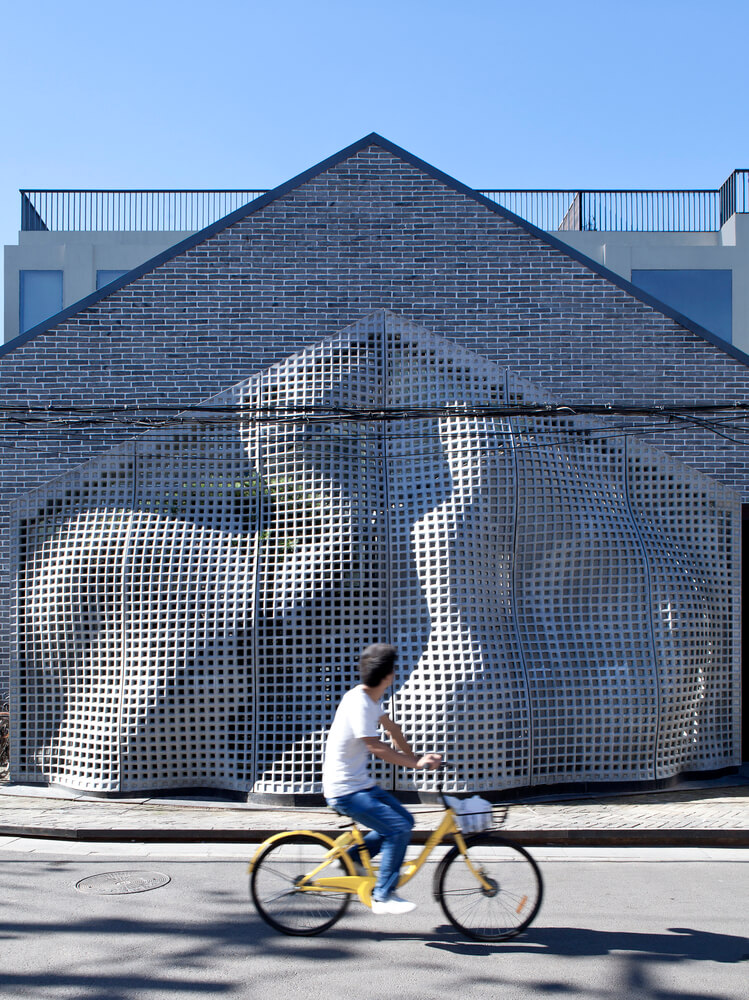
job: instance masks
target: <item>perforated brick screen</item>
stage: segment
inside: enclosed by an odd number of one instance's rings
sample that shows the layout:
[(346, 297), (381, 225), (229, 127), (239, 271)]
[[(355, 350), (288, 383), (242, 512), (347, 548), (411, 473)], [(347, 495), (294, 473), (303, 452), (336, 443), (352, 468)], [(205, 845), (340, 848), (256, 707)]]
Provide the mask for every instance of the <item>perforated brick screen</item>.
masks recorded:
[[(17, 594), (12, 682), (18, 708), (13, 739), (15, 780), (56, 782), (82, 790), (127, 791), (193, 786), (298, 794), (318, 792), (325, 731), (342, 693), (355, 683), (358, 652), (371, 641), (393, 641), (400, 650), (392, 710), (416, 748), (444, 750), (455, 765), (451, 788), (488, 790), (563, 782), (656, 779), (687, 770), (712, 769), (738, 762), (738, 503), (732, 492), (615, 429), (580, 417), (460, 414), (456, 409), (540, 400), (540, 392), (490, 362), (380, 311), (211, 400), (212, 414), (150, 432), (14, 503)], [(380, 766), (379, 779), (414, 788), (411, 773), (386, 774)]]

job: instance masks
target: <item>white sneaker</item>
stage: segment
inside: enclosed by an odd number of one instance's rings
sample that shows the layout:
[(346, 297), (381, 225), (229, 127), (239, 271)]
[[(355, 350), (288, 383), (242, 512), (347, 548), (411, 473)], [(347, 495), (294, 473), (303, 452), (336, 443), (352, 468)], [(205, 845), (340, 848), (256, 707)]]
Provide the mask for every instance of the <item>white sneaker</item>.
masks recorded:
[(375, 914), (404, 914), (415, 909), (416, 904), (401, 898), (396, 895), (391, 895), (387, 900), (383, 901), (372, 899), (372, 912)]

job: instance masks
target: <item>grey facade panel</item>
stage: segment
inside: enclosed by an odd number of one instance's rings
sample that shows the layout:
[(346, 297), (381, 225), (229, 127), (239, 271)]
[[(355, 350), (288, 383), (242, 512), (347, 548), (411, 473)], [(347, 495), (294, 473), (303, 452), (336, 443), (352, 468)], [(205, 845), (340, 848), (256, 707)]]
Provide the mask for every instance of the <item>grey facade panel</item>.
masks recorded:
[[(675, 321), (560, 247), (375, 141), (274, 196), (224, 229), (217, 229), (131, 281), (1, 355), (0, 366), (5, 403), (38, 406), (194, 404), (339, 331), (374, 309), (388, 309), (528, 379), (562, 401), (628, 403), (722, 402), (748, 399), (749, 369), (740, 358)], [(136, 428), (107, 422), (39, 429), (6, 425), (3, 438), (0, 525), (0, 678), (7, 677), (9, 594), (8, 502), (132, 436)], [(747, 496), (747, 447), (691, 424), (648, 437), (648, 441)]]
[[(241, 405), (243, 414), (164, 427), (105, 454), (14, 503), (16, 588), (13, 669), (19, 704), (13, 774), (103, 793), (205, 785), (264, 794), (319, 794), (324, 735), (363, 645), (390, 640), (400, 649), (392, 709), (417, 746), (438, 748), (452, 759), (451, 789), (491, 791), (564, 782), (648, 780), (738, 764), (738, 733), (733, 715), (739, 688), (737, 642), (739, 509), (733, 492), (645, 445), (576, 415), (503, 416), (491, 410), (538, 399), (538, 390), (497, 366), (390, 313), (379, 312), (244, 382), (211, 402)], [(413, 779), (398, 775), (397, 788), (413, 789)]]

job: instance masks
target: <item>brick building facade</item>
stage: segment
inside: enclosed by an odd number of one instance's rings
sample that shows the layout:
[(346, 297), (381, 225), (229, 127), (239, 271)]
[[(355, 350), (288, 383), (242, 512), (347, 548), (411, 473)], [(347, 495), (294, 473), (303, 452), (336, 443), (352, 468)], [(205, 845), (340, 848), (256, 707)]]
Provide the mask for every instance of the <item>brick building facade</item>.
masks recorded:
[[(545, 388), (558, 400), (578, 403), (655, 404), (744, 402), (749, 394), (749, 359), (562, 244), (378, 136), (369, 136), (119, 280), (0, 349), (0, 369), (6, 406), (75, 408), (194, 404), (340, 330), (374, 310), (386, 309), (449, 339)], [(7, 663), (9, 632), (8, 502), (125, 439), (137, 430), (100, 417), (98, 423), (39, 427), (14, 424), (12, 413), (3, 433), (0, 591), (3, 669)], [(748, 448), (690, 422), (649, 434), (649, 441), (748, 497)]]

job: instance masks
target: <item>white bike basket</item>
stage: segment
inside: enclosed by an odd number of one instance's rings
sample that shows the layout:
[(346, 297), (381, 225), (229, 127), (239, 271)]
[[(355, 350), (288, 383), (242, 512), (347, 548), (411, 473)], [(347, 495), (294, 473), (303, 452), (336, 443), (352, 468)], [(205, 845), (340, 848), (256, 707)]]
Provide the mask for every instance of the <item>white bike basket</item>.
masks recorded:
[(462, 833), (471, 834), (483, 831), (492, 826), (492, 806), (489, 802), (476, 795), (466, 799), (459, 799), (445, 795), (444, 799), (446, 804), (454, 811)]

